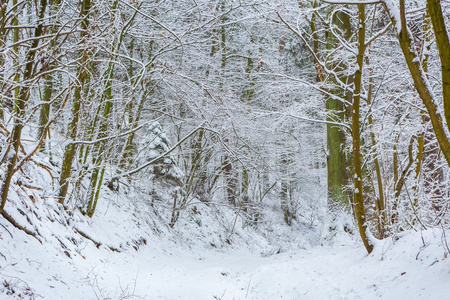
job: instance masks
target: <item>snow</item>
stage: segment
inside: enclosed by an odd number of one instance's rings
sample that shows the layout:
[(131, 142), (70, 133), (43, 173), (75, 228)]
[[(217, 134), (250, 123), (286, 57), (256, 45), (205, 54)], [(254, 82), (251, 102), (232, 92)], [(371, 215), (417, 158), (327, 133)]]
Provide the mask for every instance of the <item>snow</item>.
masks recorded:
[(401, 28), (400, 11), (396, 4), (396, 2), (391, 0), (384, 0), (383, 3), (385, 4), (385, 8), (386, 7), (390, 17), (393, 22), (394, 27), (395, 26), (397, 34), (398, 36), (401, 32)]
[[(449, 228), (433, 228), (423, 231), (409, 231), (381, 240), (376, 240), (368, 229), (367, 234), (374, 248), (368, 255), (357, 234), (358, 230), (346, 219), (329, 222), (323, 211), (325, 202), (318, 189), (314, 189), (315, 206), (304, 199), (298, 200), (298, 214), (291, 227), (284, 224), (279, 199), (272, 195), (266, 197), (257, 225), (251, 224), (241, 211), (227, 205), (219, 194), (206, 205), (191, 196), (179, 209), (180, 216), (173, 228), (169, 226), (172, 215), (172, 192), (177, 191), (169, 183), (154, 187), (156, 181), (148, 170), (132, 177), (122, 176), (118, 193), (103, 187), (97, 210), (92, 219), (78, 212), (85, 195), (76, 195), (68, 202), (69, 212), (57, 204), (55, 196), (58, 184), (57, 167), (50, 167), (48, 173), (29, 161), (14, 175), (5, 209), (20, 225), (38, 234), (33, 237), (16, 228), (0, 215), (0, 300), (17, 299), (189, 299), (396, 299), (449, 299), (448, 285), (450, 281)], [(154, 122), (145, 129), (146, 150), (140, 162), (146, 163), (173, 148), (160, 123)], [(396, 28), (397, 34), (401, 31), (399, 10), (395, 1), (383, 0)], [(174, 166), (172, 157), (164, 157), (163, 161), (172, 177), (181, 179), (182, 171)], [(29, 153), (34, 147), (34, 134), (26, 126), (22, 145)], [(64, 145), (61, 136), (52, 147), (56, 161), (61, 159)], [(51, 158), (38, 152), (33, 159), (45, 165), (53, 165)], [(375, 4), (378, 0), (351, 0), (346, 4)], [(10, 70), (14, 64), (7, 54), (5, 66)], [(106, 170), (108, 177), (118, 175), (110, 166)], [(326, 0), (327, 3), (342, 3), (335, 0)], [(289, 115), (298, 119), (311, 120), (303, 117)], [(4, 167), (0, 172), (0, 182), (4, 174)], [(415, 51), (413, 43), (410, 50)]]
[[(315, 232), (273, 224), (270, 231), (262, 232), (250, 227), (235, 226), (233, 236), (224, 236), (232, 224), (232, 210), (221, 208), (222, 219), (209, 207), (199, 207), (196, 213), (186, 213), (171, 230), (149, 209), (144, 213), (144, 207), (149, 205), (143, 201), (117, 206), (126, 199), (110, 194), (100, 204), (98, 215), (92, 219), (76, 215), (70, 225), (63, 225), (57, 214), (52, 215), (57, 221), (41, 221), (40, 230), (42, 243), (11, 226), (5, 219), (0, 219), (0, 299), (26, 299), (251, 299), (447, 299), (450, 276), (450, 263), (444, 230), (436, 229), (420, 232), (405, 232), (400, 236), (376, 242), (374, 250), (369, 256), (358, 238), (338, 229), (331, 231), (324, 227), (320, 237), (315, 241)], [(91, 241), (77, 234), (75, 230), (81, 231), (102, 244), (99, 248)]]
[[(62, 299), (66, 300), (115, 299), (222, 299), (287, 300), (307, 299), (448, 299), (448, 285), (450, 281), (449, 228), (435, 228), (419, 232), (410, 231), (379, 241), (369, 235), (375, 249), (368, 255), (358, 236), (350, 216), (341, 216), (329, 223), (322, 208), (326, 201), (317, 196), (310, 207), (302, 203), (301, 216), (290, 226), (285, 225), (276, 198), (272, 210), (268, 204), (261, 213), (261, 220), (256, 227), (251, 225), (231, 207), (218, 203), (189, 202), (173, 228), (168, 226), (172, 210), (170, 188), (164, 185), (151, 187), (146, 175), (120, 186), (118, 193), (103, 188), (95, 215), (92, 219), (75, 210), (69, 216), (52, 196), (52, 179), (50, 174), (31, 163), (26, 163), (22, 168), (28, 177), (19, 172), (15, 175), (5, 210), (22, 226), (39, 233), (37, 239), (12, 226), (5, 218), (0, 217), (0, 299)], [(34, 159), (46, 164), (48, 157), (38, 155)], [(153, 189), (159, 196), (154, 197), (148, 192)]]

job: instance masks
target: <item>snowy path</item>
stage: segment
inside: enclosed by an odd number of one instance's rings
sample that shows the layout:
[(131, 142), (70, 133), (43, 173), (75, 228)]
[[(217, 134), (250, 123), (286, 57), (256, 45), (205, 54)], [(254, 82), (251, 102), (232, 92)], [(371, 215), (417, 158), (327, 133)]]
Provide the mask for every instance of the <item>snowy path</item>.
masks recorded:
[(363, 247), (351, 241), (332, 246), (318, 246), (305, 250), (293, 250), (268, 256), (244, 250), (226, 250), (190, 244), (190, 250), (169, 242), (150, 243), (135, 251), (131, 248), (121, 253), (114, 252), (104, 247), (98, 249), (89, 240), (79, 245), (79, 249), (70, 249), (70, 260), (60, 249), (41, 245), (33, 238), (11, 244), (5, 237), (0, 244), (0, 279), (14, 287), (16, 296), (4, 298), (9, 290), (0, 285), (0, 299), (25, 299), (18, 297), (19, 291), (26, 292), (29, 287), (36, 295), (35, 299), (93, 300), (98, 299), (192, 300), (237, 299), (269, 300), (282, 299), (294, 300), (353, 299), (413, 300), (418, 299), (450, 299), (448, 288), (450, 281), (450, 259), (446, 256), (446, 245), (442, 241), (441, 231), (431, 231), (406, 234), (394, 243), (390, 238), (378, 243), (372, 255), (367, 255)]
[[(433, 256), (440, 255), (436, 249), (423, 254), (427, 258), (415, 260), (417, 253), (408, 253), (407, 248), (401, 247), (390, 252), (386, 259), (380, 261), (381, 253), (376, 253), (372, 256), (368, 256), (362, 247), (341, 246), (339, 247), (316, 247), (309, 250), (303, 250), (278, 254), (267, 257), (252, 254), (235, 252), (231, 253), (216, 253), (209, 251), (202, 255), (194, 255), (190, 253), (174, 254), (161, 257), (145, 257), (145, 251), (137, 253), (122, 265), (109, 265), (100, 271), (107, 283), (117, 281), (117, 274), (122, 274), (129, 278), (136, 278), (136, 294), (146, 299), (319, 299), (450, 299), (447, 288), (450, 277), (449, 261)], [(410, 244), (407, 240), (405, 246)]]

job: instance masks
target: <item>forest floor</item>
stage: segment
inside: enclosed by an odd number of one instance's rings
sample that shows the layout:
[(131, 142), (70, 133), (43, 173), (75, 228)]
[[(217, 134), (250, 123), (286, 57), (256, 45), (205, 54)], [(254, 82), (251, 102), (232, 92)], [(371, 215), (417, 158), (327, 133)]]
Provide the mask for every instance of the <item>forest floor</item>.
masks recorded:
[[(170, 198), (156, 200), (143, 193), (139, 194), (136, 188), (122, 188), (118, 194), (104, 189), (95, 215), (92, 219), (82, 215), (75, 209), (70, 216), (49, 197), (46, 189), (27, 189), (23, 183), (12, 187), (6, 210), (17, 222), (38, 234), (36, 239), (17, 228), (0, 216), (0, 299), (94, 300), (99, 299), (183, 299), (187, 300), (220, 299), (258, 299), (262, 300), (333, 299), (450, 299), (449, 289), (450, 275), (449, 241), (450, 231), (438, 228), (415, 232), (405, 232), (396, 237), (378, 241), (373, 252), (369, 256), (357, 236), (343, 231), (344, 221), (335, 221), (334, 230), (330, 230), (324, 213), (313, 207), (302, 206), (302, 216), (290, 227), (285, 225), (276, 199), (267, 203), (257, 226), (252, 226), (231, 207), (201, 203), (192, 203), (184, 210), (173, 228), (167, 226), (171, 216)], [(38, 175), (27, 179), (39, 184)]]
[[(450, 260), (444, 231), (438, 229), (419, 232), (407, 232), (395, 239), (391, 238), (378, 242), (372, 254), (368, 255), (356, 237), (340, 232), (330, 239), (322, 239), (313, 244), (306, 242), (308, 233), (274, 226), (271, 231), (279, 240), (265, 238), (252, 229), (237, 228), (233, 242), (229, 245), (226, 238), (218, 239), (211, 234), (221, 235), (218, 225), (202, 224), (180, 220), (179, 229), (150, 228), (140, 216), (107, 206), (95, 221), (80, 219), (68, 224), (56, 221), (40, 224), (40, 241), (16, 229), (3, 219), (0, 220), (0, 299), (55, 299), (74, 300), (87, 299), (185, 299), (189, 300), (216, 299), (394, 299), (449, 299), (448, 284), (450, 280)], [(118, 242), (128, 230), (129, 242)], [(210, 217), (204, 209), (204, 222)]]

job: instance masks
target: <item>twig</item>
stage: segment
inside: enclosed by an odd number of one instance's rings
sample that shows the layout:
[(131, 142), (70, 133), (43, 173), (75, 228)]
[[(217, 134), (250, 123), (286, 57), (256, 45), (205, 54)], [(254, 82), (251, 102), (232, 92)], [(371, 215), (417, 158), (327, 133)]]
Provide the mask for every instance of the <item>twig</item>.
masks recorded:
[(13, 237), (13, 236), (9, 230), (2, 224), (0, 224), (10, 235), (12, 239)]
[(246, 299), (248, 296), (249, 290), (251, 283), (251, 276), (250, 278), (247, 290), (246, 295)]
[(53, 179), (51, 180), (55, 179), (55, 178), (52, 173), (52, 169), (48, 166), (36, 161), (35, 160), (31, 158), (30, 160), (36, 165), (41, 168), (48, 172), (50, 176)]
[(182, 139), (180, 141), (167, 151), (155, 158), (145, 164), (134, 169), (128, 172), (112, 177), (108, 182), (113, 182), (123, 177), (135, 174), (167, 156), (177, 148), (184, 142), (193, 135), (199, 130), (202, 129), (204, 124), (202, 124), (199, 126)]
[(445, 246), (447, 250), (447, 254), (450, 254), (450, 250), (447, 240), (446, 236), (445, 229), (442, 224), (441, 222), (442, 233), (441, 240), (443, 236), (443, 241)]
[(93, 242), (97, 248), (101, 248), (100, 247), (102, 244), (101, 243), (96, 241), (89, 236), (83, 232), (75, 228), (75, 233), (77, 233), (81, 235), (83, 237)]
[(24, 231), (27, 234), (35, 238), (42, 244), (42, 243), (37, 237), (36, 233), (33, 232), (27, 229), (16, 222), (13, 217), (8, 214), (4, 209), (1, 214), (1, 215), (15, 227), (20, 230)]
[[(77, 233), (81, 235), (83, 237), (93, 242), (97, 248), (101, 248), (99, 247), (103, 244), (95, 240), (89, 236), (85, 233), (76, 228), (74, 228), (75, 233)], [(112, 246), (108, 246), (106, 245), (111, 251), (119, 253), (121, 252), (120, 250)]]

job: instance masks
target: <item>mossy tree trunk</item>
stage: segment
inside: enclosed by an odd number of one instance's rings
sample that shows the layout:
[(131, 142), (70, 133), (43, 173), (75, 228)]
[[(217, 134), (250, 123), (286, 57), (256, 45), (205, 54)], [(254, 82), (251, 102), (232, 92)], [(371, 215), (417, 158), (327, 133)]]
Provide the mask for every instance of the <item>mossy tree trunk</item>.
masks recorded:
[(445, 119), (447, 124), (447, 127), (450, 131), (450, 44), (448, 34), (445, 23), (440, 0), (427, 0), (427, 10), (432, 23), (436, 42), (438, 49), (440, 58), (441, 66), (442, 90), (443, 94), (444, 112)]
[[(378, 234), (380, 238), (386, 237), (385, 236), (387, 221), (386, 206), (386, 202), (384, 192), (384, 187), (383, 176), (381, 170), (380, 160), (379, 154), (377, 150), (377, 142), (374, 130), (374, 125), (372, 112), (369, 111), (368, 121), (370, 133), (370, 138), (373, 154), (373, 159), (376, 177), (377, 188), (378, 192), (378, 196), (375, 200), (376, 207)], [(367, 92), (367, 106), (372, 107), (373, 86), (372, 67), (368, 69), (369, 82), (369, 86)]]
[(352, 141), (353, 163), (353, 169), (354, 173), (353, 180), (353, 195), (354, 211), (360, 235), (366, 249), (370, 254), (373, 249), (373, 246), (368, 236), (369, 235), (368, 224), (365, 212), (363, 192), (363, 177), (361, 157), (360, 110), (363, 64), (364, 64), (365, 42), (365, 32), (366, 28), (365, 23), (365, 5), (358, 5), (358, 42), (357, 69), (354, 78), (354, 91), (352, 109), (353, 109), (352, 118)]
[[(327, 169), (328, 191), (328, 205), (330, 209), (342, 209), (349, 210), (350, 206), (350, 199), (349, 194), (346, 188), (349, 183), (348, 174), (348, 169), (349, 163), (346, 151), (346, 135), (343, 128), (335, 123), (346, 123), (347, 108), (342, 101), (329, 96), (326, 101), (327, 121), (334, 124), (327, 124)], [(339, 59), (332, 56), (331, 61), (328, 65), (328, 69), (332, 70), (337, 74), (337, 78), (332, 75), (328, 77), (330, 82), (334, 87), (330, 89), (331, 94), (336, 95), (342, 99), (347, 98), (346, 92), (339, 83), (346, 83), (349, 79), (343, 74), (347, 67), (341, 62), (335, 62)], [(342, 11), (333, 14), (332, 24), (338, 27), (344, 34), (346, 39), (350, 39), (351, 33), (350, 18), (347, 13)], [(333, 33), (329, 32), (326, 34), (327, 50), (334, 50), (340, 43)], [(317, 47), (316, 43), (317, 37), (315, 37), (315, 42), (314, 47)]]
[[(89, 66), (89, 59), (92, 54), (90, 53), (89, 49), (85, 49), (82, 54), (82, 58), (77, 73), (78, 85), (76, 86), (74, 91), (71, 116), (72, 118), (69, 124), (68, 123), (67, 136), (69, 141), (65, 148), (59, 181), (60, 187), (58, 197), (58, 201), (60, 204), (64, 204), (67, 195), (69, 184), (69, 180), (72, 173), (72, 166), (77, 146), (77, 145), (71, 142), (76, 140), (77, 135), (81, 104), (81, 97), (85, 82), (89, 79), (90, 74), (88, 70)], [(90, 0), (83, 0), (81, 7), (81, 14), (82, 21), (81, 25), (82, 29), (81, 37), (87, 39), (86, 31), (89, 27), (90, 22), (89, 17), (92, 4)]]
[[(414, 83), (414, 85), (427, 111), (441, 150), (446, 160), (448, 165), (450, 165), (450, 138), (447, 133), (446, 126), (440, 113), (438, 107), (437, 100), (431, 89), (417, 52), (415, 48), (411, 32), (407, 25), (406, 17), (405, 0), (400, 0), (399, 4), (400, 20), (400, 24), (397, 24), (397, 20), (391, 11), (387, 10), (391, 15), (391, 21), (399, 30), (397, 36), (406, 62)], [(429, 1), (427, 6), (433, 25), (433, 29), (436, 35), (436, 41), (440, 44), (445, 45), (445, 40), (449, 41), (445, 30), (445, 25), (438, 20), (443, 18), (439, 1)], [(445, 50), (438, 46), (440, 53), (441, 59), (446, 61), (442, 64), (447, 67), (442, 69), (442, 75), (449, 79), (450, 77), (450, 70), (448, 60), (447, 53), (450, 49)], [(450, 94), (446, 85), (443, 89), (444, 97), (445, 107), (449, 107), (448, 103)], [(436, 9), (438, 5), (440, 9)]]
[[(44, 88), (42, 100), (43, 104), (41, 105), (37, 138), (41, 140), (44, 145), (41, 149), (42, 151), (45, 150), (45, 135), (48, 134), (47, 124), (48, 124), (50, 117), (50, 102), (52, 98), (54, 87), (52, 74), (47, 74), (44, 79)], [(52, 15), (52, 23), (56, 22), (57, 17), (56, 13), (61, 1), (62, 0), (49, 0), (49, 10)], [(50, 30), (51, 34), (54, 35), (56, 34), (58, 27), (53, 25)], [(50, 43), (51, 49), (54, 49), (56, 43), (54, 39)], [(48, 67), (51, 68), (51, 66)]]
[[(134, 129), (136, 129), (141, 119), (141, 115), (144, 108), (144, 104), (148, 103), (149, 98), (152, 94), (151, 85), (152, 77), (145, 78), (145, 83), (141, 98), (138, 105), (136, 110), (134, 112), (132, 103), (127, 108), (129, 115), (129, 122), (132, 123), (132, 128), (133, 132), (128, 136), (124, 148), (122, 156), (120, 165), (122, 168), (126, 168), (128, 163), (129, 164), (133, 163), (131, 159), (135, 149), (135, 137), (136, 135)], [(154, 58), (153, 54), (154, 40), (149, 41), (148, 59), (148, 63), (147, 65), (151, 66), (151, 61), (152, 63)], [(130, 60), (130, 64), (129, 75), (131, 79), (133, 76), (133, 64)], [(130, 46), (130, 55), (133, 55), (133, 42)]]
[[(3, 53), (2, 49), (6, 46), (7, 38), (9, 30), (6, 29), (7, 23), (7, 11), (8, 7), (7, 2), (3, 3), (2, 1), (0, 4), (0, 49)], [(0, 121), (4, 121), (4, 113), (5, 105), (4, 107), (5, 100), (3, 94), (4, 93), (0, 93)], [(3, 92), (5, 87), (4, 84), (4, 78), (5, 80), (4, 74), (5, 76), (4, 71), (0, 71), (0, 91)], [(4, 66), (5, 64), (5, 58), (4, 54), (0, 54), (0, 66)]]
[[(7, 153), (7, 169), (0, 187), (0, 197), (1, 201), (0, 208), (0, 213), (2, 213), (4, 209), (8, 196), (9, 189), (12, 178), (15, 172), (15, 168), (19, 153), (22, 130), (24, 126), (24, 120), (27, 103), (30, 97), (30, 84), (23, 84), (19, 89), (18, 95), (15, 100), (14, 123), (10, 138)], [(35, 66), (37, 63), (35, 59), (39, 44), (42, 38), (45, 13), (47, 6), (47, 0), (40, 0), (37, 9), (38, 24), (34, 31), (34, 37), (29, 49), (26, 54), (25, 60), (25, 64), (23, 72), (23, 82), (27, 82), (35, 76), (36, 69)]]
[[(103, 111), (101, 116), (99, 116), (100, 122), (97, 139), (102, 140), (108, 137), (113, 128), (110, 123), (111, 123), (110, 117), (113, 111), (113, 92), (112, 83), (114, 78), (116, 61), (123, 43), (124, 36), (131, 25), (139, 10), (136, 10), (132, 16), (128, 20), (112, 44), (111, 53), (109, 66), (104, 75), (105, 86), (105, 90), (102, 94), (101, 104), (104, 103)], [(112, 149), (107, 147), (106, 142), (99, 142), (94, 145), (92, 164), (95, 166), (91, 176), (86, 212), (89, 217), (92, 217), (96, 209), (102, 185), (105, 172), (105, 162), (110, 156)], [(112, 5), (112, 11), (114, 15), (113, 19), (119, 18), (120, 11), (118, 9), (118, 0), (115, 0)]]

